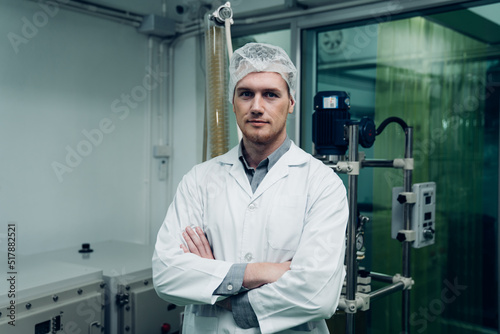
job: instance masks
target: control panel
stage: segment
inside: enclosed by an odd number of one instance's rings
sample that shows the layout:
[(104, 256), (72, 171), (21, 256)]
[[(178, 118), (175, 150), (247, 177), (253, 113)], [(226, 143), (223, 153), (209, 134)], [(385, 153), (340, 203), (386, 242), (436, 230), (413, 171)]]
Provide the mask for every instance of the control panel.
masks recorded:
[(406, 198), (412, 198), (411, 211), (411, 230), (414, 231), (414, 240), (412, 244), (412, 248), (420, 248), (434, 244), (435, 240), (435, 216), (436, 194), (436, 184), (432, 182), (413, 184), (412, 193), (403, 193), (403, 188), (399, 187), (393, 188), (392, 205), (392, 231), (391, 235), (393, 239), (404, 241), (404, 235), (403, 208)]

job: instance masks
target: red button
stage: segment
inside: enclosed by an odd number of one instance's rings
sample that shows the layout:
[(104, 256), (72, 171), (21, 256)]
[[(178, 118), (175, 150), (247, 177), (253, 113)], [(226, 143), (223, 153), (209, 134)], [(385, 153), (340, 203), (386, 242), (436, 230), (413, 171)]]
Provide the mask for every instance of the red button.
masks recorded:
[(162, 334), (168, 334), (166, 333), (170, 332), (171, 328), (170, 324), (166, 323), (162, 325)]

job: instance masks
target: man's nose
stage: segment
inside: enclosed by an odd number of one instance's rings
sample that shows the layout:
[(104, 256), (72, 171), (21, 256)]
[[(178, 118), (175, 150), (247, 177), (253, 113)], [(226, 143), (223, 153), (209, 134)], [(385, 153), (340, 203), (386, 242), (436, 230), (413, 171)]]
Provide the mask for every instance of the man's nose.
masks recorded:
[(254, 113), (262, 113), (263, 111), (263, 99), (261, 95), (260, 94), (256, 94), (252, 100), (251, 112)]

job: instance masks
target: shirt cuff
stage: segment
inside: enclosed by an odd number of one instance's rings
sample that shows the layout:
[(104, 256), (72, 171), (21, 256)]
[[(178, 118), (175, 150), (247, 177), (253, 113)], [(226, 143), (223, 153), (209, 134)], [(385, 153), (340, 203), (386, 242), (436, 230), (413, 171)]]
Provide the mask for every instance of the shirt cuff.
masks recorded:
[(249, 301), (248, 294), (249, 293), (245, 292), (231, 297), (231, 302), (233, 317), (236, 323), (240, 328), (247, 329), (255, 327), (259, 327), (258, 319)]
[(228, 295), (226, 296), (234, 295), (248, 290), (242, 286), (245, 270), (248, 263), (238, 263), (232, 265), (229, 270), (226, 276), (219, 286), (214, 290), (213, 294), (216, 295)]

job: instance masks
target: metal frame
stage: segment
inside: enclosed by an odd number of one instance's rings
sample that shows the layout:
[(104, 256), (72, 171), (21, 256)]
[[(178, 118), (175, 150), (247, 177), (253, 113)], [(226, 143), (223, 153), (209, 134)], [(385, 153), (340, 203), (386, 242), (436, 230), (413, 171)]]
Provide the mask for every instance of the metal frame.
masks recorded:
[[(409, 322), (410, 318), (410, 289), (413, 284), (411, 276), (411, 245), (409, 241), (403, 241), (402, 268), (402, 275), (389, 276), (385, 274), (371, 273), (372, 279), (392, 284), (370, 293), (366, 295), (357, 293), (358, 266), (355, 242), (357, 223), (357, 201), (359, 169), (348, 174), (348, 186), (349, 218), (347, 228), (346, 264), (347, 269), (345, 302), (340, 303), (340, 307), (346, 312), (346, 333), (351, 334), (355, 333), (355, 314), (358, 309), (362, 309), (372, 300), (377, 299), (398, 291), (402, 290), (402, 333), (410, 334)], [(348, 162), (371, 167), (394, 167), (394, 162), (382, 161), (359, 161), (358, 142), (359, 124), (350, 124), (348, 128), (349, 140)], [(405, 159), (413, 159), (413, 129), (409, 126), (405, 131)], [(412, 191), (412, 168), (404, 168), (403, 190), (408, 193)], [(404, 203), (403, 209), (404, 229), (411, 230), (411, 203)], [(358, 301), (361, 296), (362, 302)], [(334, 170), (337, 165), (333, 165)]]

